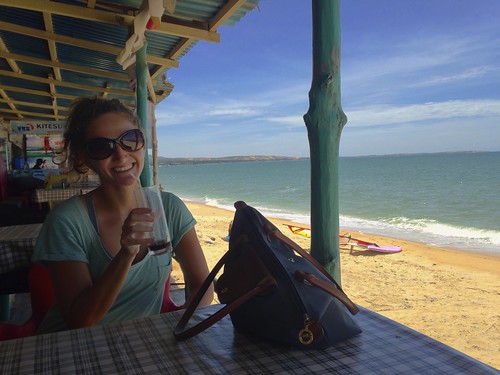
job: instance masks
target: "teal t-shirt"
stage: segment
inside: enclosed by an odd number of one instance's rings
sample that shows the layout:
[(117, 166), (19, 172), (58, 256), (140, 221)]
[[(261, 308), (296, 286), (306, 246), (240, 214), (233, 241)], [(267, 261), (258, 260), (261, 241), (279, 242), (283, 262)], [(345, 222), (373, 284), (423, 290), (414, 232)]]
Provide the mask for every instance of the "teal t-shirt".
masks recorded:
[[(112, 257), (103, 246), (80, 199), (75, 196), (56, 206), (47, 216), (38, 238), (32, 259), (33, 263), (45, 263), (51, 261), (80, 261), (87, 264), (93, 281), (105, 272), (111, 261)], [(111, 308), (99, 324), (105, 324), (159, 313), (163, 296), (165, 282), (171, 270), (171, 252), (155, 256), (148, 254), (139, 262), (132, 265), (120, 292)], [(182, 237), (197, 223), (183, 201), (171, 193), (162, 192), (162, 199), (174, 252)], [(57, 300), (44, 319), (38, 333), (46, 333), (69, 329), (62, 317)]]

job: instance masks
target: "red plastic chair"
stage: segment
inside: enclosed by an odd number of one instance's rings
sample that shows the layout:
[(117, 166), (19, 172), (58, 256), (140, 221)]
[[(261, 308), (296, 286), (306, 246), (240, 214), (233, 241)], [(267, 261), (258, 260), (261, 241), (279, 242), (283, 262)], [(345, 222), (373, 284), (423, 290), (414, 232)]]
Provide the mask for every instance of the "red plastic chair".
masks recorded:
[(30, 294), (32, 314), (30, 318), (24, 323), (19, 325), (8, 323), (0, 323), (0, 341), (31, 336), (35, 334), (42, 321), (55, 299), (54, 293), (48, 269), (38, 263), (30, 269), (28, 277), (29, 281)]
[(163, 296), (163, 299), (161, 308), (160, 313), (164, 313), (179, 310), (183, 308), (184, 307), (175, 304), (171, 299), (169, 294), (171, 281), (171, 276), (169, 275), (165, 284), (165, 288)]
[[(43, 319), (54, 302), (55, 297), (49, 272), (47, 268), (37, 263), (31, 268), (28, 276), (29, 283), (32, 313), (31, 317), (24, 323), (19, 325), (10, 323), (0, 323), (0, 341), (13, 339), (31, 336), (35, 334)], [(174, 304), (169, 295), (170, 285), (170, 275), (165, 284), (165, 289), (161, 309), (161, 313), (179, 310), (183, 307)]]

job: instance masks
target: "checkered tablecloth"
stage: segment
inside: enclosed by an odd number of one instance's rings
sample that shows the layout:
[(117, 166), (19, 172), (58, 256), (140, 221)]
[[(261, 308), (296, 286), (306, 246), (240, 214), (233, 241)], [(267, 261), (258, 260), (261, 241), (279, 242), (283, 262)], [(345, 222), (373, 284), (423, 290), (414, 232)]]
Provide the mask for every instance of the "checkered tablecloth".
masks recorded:
[(78, 195), (84, 194), (93, 190), (95, 187), (89, 188), (69, 188), (63, 189), (59, 188), (55, 189), (37, 189), (33, 192), (32, 201), (36, 203), (40, 203), (52, 201), (60, 201), (65, 200), (73, 196)]
[(0, 227), (0, 273), (4, 273), (31, 266), (31, 258), (39, 232), (43, 224), (29, 224), (27, 225), (18, 225), (14, 226)]
[[(469, 374), (499, 374), (496, 370), (428, 337), (363, 308), (357, 318), (364, 333), (326, 350), (310, 351), (291, 350), (234, 332), (231, 321), (228, 316), (204, 332), (184, 342), (177, 342), (171, 332), (180, 317), (181, 311), (114, 324), (94, 327), (23, 339), (0, 342), (0, 370), (6, 374), (164, 374), (374, 374)], [(196, 317), (198, 322), (221, 306), (215, 305), (198, 310)]]

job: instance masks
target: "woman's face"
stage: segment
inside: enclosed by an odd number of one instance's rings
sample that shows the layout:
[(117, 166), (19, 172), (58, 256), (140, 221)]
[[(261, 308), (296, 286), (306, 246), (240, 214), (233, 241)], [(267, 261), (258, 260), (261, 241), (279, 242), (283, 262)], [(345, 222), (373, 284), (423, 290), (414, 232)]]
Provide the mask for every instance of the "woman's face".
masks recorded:
[[(113, 148), (112, 152), (104, 153), (104, 155), (111, 153), (110, 157), (103, 157), (102, 152), (99, 156), (99, 145), (103, 142), (94, 142), (94, 152), (86, 156), (86, 164), (99, 175), (101, 184), (114, 184), (123, 186), (127, 186), (136, 184), (144, 165), (144, 154), (146, 146), (142, 147), (136, 151), (127, 151), (121, 146), (119, 138), (126, 132), (137, 128), (133, 122), (124, 114), (113, 112), (101, 115), (91, 123), (87, 129), (86, 135), (87, 145), (90, 140), (98, 138), (104, 138), (112, 140), (117, 140)], [(127, 134), (121, 142), (134, 145), (134, 143), (126, 142), (130, 138), (135, 139)], [(99, 160), (93, 159), (97, 155)], [(108, 143), (104, 140), (104, 144)]]

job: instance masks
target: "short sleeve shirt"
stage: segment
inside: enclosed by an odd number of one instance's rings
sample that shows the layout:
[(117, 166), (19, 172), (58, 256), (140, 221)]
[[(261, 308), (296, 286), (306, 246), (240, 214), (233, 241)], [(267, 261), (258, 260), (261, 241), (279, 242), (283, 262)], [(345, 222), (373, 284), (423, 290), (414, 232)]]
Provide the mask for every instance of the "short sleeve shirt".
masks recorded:
[[(72, 197), (54, 208), (47, 216), (38, 238), (32, 259), (33, 263), (46, 263), (52, 261), (75, 261), (83, 262), (88, 265), (91, 278), (95, 280), (101, 276), (112, 261), (112, 257), (106, 250), (101, 242), (98, 234), (92, 224), (88, 214), (78, 197)], [(161, 255), (153, 256), (148, 254), (140, 261), (132, 265), (125, 281), (113, 305), (99, 324), (105, 324), (160, 313), (165, 283), (171, 269), (171, 252)], [(182, 237), (197, 223), (185, 205), (178, 197), (171, 193), (162, 192), (162, 199), (169, 228), (174, 252)], [(54, 332), (69, 329), (62, 317), (57, 301), (49, 311), (41, 325), (39, 333)]]

